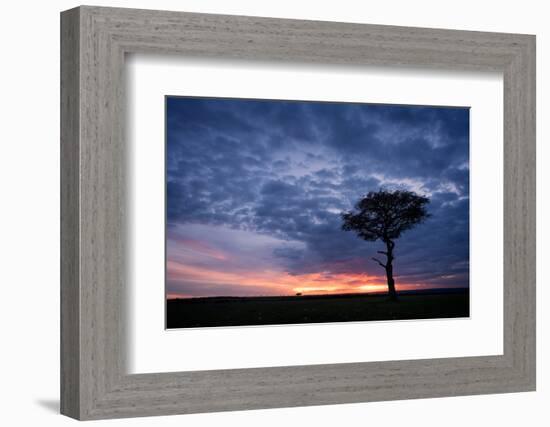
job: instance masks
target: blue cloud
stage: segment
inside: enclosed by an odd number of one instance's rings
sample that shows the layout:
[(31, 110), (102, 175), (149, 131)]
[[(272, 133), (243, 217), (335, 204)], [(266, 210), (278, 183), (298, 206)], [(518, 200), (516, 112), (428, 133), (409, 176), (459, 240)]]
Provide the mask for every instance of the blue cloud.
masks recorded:
[(469, 268), (469, 110), (465, 108), (336, 103), (168, 97), (166, 102), (167, 124), (167, 225), (196, 223), (227, 226), (273, 236), (283, 240), (301, 242), (300, 249), (293, 246), (277, 248), (273, 253), (284, 262), (289, 273), (367, 271), (378, 273), (377, 267), (368, 261), (378, 248), (376, 244), (367, 243), (340, 229), (340, 212), (350, 208), (363, 194), (381, 188), (405, 188), (426, 194), (431, 198), (430, 219), (401, 238), (396, 247), (396, 274), (411, 280), (434, 281), (455, 286), (467, 286)]

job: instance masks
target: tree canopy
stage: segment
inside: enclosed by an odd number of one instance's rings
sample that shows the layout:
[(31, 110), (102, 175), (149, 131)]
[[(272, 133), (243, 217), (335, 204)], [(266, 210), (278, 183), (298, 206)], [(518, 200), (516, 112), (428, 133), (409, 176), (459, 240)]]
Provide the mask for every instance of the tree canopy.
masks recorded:
[(390, 191), (386, 190), (381, 190), (376, 192), (370, 192), (357, 202), (354, 210), (342, 214), (343, 223), (342, 228), (347, 231), (355, 231), (358, 236), (368, 241), (374, 241), (379, 239), (385, 242), (399, 238), (403, 232), (410, 229), (430, 216), (427, 211), (428, 198), (417, 194), (411, 191), (401, 190)]

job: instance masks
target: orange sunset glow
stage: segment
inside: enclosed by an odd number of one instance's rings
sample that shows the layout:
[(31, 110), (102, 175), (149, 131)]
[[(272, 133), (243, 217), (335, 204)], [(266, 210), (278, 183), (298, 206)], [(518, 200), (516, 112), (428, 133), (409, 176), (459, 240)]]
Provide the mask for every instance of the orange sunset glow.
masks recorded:
[[(244, 268), (234, 267), (239, 264), (246, 265), (248, 254), (258, 255), (258, 249), (253, 245), (249, 249), (246, 242), (253, 242), (257, 240), (262, 244), (272, 244), (279, 241), (247, 232), (229, 230), (218, 227), (195, 226), (203, 236), (214, 236), (225, 238), (231, 237), (238, 242), (232, 251), (226, 252), (215, 246), (220, 243), (216, 238), (210, 237), (211, 242), (200, 241), (192, 237), (173, 237), (169, 242), (169, 247), (175, 246), (172, 252), (177, 255), (167, 261), (167, 279), (172, 285), (167, 298), (187, 298), (196, 296), (245, 295), (251, 296), (294, 295), (299, 293), (305, 295), (331, 294), (374, 293), (387, 292), (386, 275), (364, 273), (323, 271), (301, 274), (290, 274), (283, 270), (274, 268), (275, 262), (265, 266), (253, 263)], [(429, 288), (428, 284), (416, 283), (398, 282), (398, 290), (409, 290)], [(176, 290), (181, 286), (184, 290), (186, 285), (193, 289), (202, 289), (201, 294)], [(191, 227), (178, 230), (182, 234), (192, 231)], [(260, 257), (266, 259), (266, 253)], [(442, 276), (442, 280), (451, 278)], [(208, 291), (215, 288), (213, 292)]]
[[(316, 273), (294, 276), (287, 273), (267, 270), (261, 271), (253, 271), (247, 274), (232, 273), (179, 264), (175, 262), (167, 262), (168, 280), (176, 280), (180, 277), (184, 277), (189, 281), (199, 284), (213, 284), (222, 283), (232, 286), (238, 286), (244, 288), (249, 288), (252, 295), (255, 287), (261, 287), (267, 295), (292, 295), (296, 293), (311, 294), (341, 293), (384, 292), (387, 287), (384, 276), (369, 276), (365, 274), (332, 274)], [(173, 298), (181, 295), (171, 294)]]

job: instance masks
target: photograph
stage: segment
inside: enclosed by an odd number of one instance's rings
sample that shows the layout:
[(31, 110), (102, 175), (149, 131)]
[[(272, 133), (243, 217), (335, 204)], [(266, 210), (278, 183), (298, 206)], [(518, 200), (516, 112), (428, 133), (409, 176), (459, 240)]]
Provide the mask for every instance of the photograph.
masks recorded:
[(469, 107), (461, 107), (166, 96), (166, 329), (206, 327), (469, 317)]
[[(34, 31), (20, 31), (12, 18), (6, 21), (8, 32), (16, 36), (17, 67), (5, 67), (9, 108), (22, 118), (7, 121), (8, 132), (5, 147), (22, 152), (21, 161), (9, 154), (5, 181), (17, 196), (5, 221), (10, 253), (19, 256), (21, 262), (7, 262), (5, 325), (18, 350), (7, 352), (9, 407), (3, 417), (16, 424), (58, 425), (76, 420), (105, 420), (134, 426), (147, 416), (169, 424), (177, 416), (206, 425), (277, 425), (307, 423), (322, 427), (359, 419), (388, 425), (388, 407), (395, 425), (433, 427), (450, 418), (460, 427), (488, 414), (494, 424), (509, 427), (526, 418), (545, 420), (549, 378), (541, 369), (539, 324), (546, 324), (536, 280), (547, 272), (539, 261), (545, 214), (537, 181), (546, 182), (536, 142), (540, 124), (540, 77), (550, 75), (543, 46), (550, 31), (540, 6), (462, 4), (456, 11), (403, 1), (317, 7), (302, 2), (274, 2), (272, 6), (212, 4), (202, 6), (142, 4), (138, 10), (122, 3), (105, 6), (58, 5), (58, 16), (50, 3), (38, 2), (22, 23)], [(21, 316), (21, 294), (33, 287), (25, 302), (34, 316)], [(38, 63), (43, 76), (30, 79), (22, 70), (35, 70)], [(27, 5), (8, 7), (9, 16), (18, 17)], [(41, 349), (37, 364), (21, 357)], [(20, 338), (25, 330), (37, 331), (31, 340)]]

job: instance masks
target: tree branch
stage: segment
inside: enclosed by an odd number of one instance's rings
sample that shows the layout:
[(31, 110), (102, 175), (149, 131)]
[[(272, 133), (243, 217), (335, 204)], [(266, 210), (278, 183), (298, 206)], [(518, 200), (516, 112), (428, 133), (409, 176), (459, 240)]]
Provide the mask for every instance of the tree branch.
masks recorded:
[(377, 253), (383, 254), (387, 256), (389, 254), (385, 251), (377, 251)]
[(372, 259), (378, 263), (378, 264), (384, 268), (386, 268), (386, 265), (381, 262), (381, 261), (376, 258), (373, 257)]

